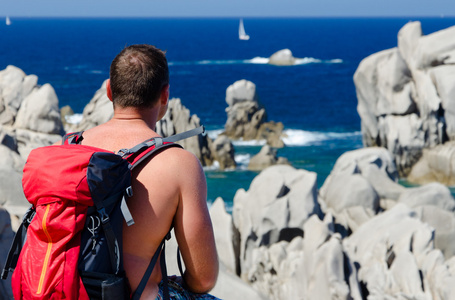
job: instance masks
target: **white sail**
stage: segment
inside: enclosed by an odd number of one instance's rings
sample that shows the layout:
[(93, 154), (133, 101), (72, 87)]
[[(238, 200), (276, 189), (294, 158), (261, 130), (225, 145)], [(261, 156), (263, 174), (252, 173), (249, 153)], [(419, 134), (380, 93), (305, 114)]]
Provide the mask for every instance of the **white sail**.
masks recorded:
[(249, 40), (250, 37), (246, 33), (244, 28), (243, 21), (244, 20), (240, 19), (239, 30), (239, 39), (242, 40)]
[(6, 25), (11, 25), (11, 21), (9, 17), (7, 15), (6, 17)]

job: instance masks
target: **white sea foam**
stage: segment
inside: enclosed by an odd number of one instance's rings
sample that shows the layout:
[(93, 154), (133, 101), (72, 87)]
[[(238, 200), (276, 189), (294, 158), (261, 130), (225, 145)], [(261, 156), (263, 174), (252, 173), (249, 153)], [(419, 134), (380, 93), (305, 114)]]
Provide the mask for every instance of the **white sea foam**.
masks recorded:
[(251, 64), (268, 64), (269, 62), (269, 58), (263, 57), (254, 57), (256, 58), (245, 60), (244, 59), (244, 63)]
[[(196, 61), (190, 62), (192, 61), (169, 62), (169, 66), (176, 65), (221, 65), (244, 64), (269, 64), (269, 57), (255, 57), (251, 59), (239, 60), (204, 60)], [(310, 57), (305, 57), (303, 58), (296, 58), (294, 65), (300, 65), (311, 64), (324, 63), (333, 64), (337, 63), (341, 63), (344, 61), (341, 59), (334, 59), (324, 60), (316, 58)]]
[(214, 161), (212, 165), (210, 166), (204, 166), (203, 169), (205, 171), (214, 171), (219, 169), (220, 168), (219, 163), (218, 161)]
[(65, 118), (66, 122), (72, 124), (77, 124), (81, 122), (83, 115), (81, 114), (73, 114), (71, 115), (66, 115)]
[(221, 129), (216, 129), (218, 130), (207, 130), (207, 134), (210, 139), (215, 140), (217, 136), (223, 132), (225, 130)]
[(237, 64), (241, 64), (244, 62), (241, 60), (203, 60), (201, 61), (197, 61), (196, 64), (205, 65), (220, 65)]
[(323, 62), (319, 59), (314, 58), (310, 57), (306, 57), (304, 58), (296, 58), (294, 64), (295, 65), (300, 65), (314, 63), (319, 63)]
[(250, 161), (251, 157), (251, 155), (249, 154), (236, 154), (234, 158), (235, 161), (237, 165), (237, 169), (247, 169), (247, 167)]
[(238, 140), (236, 140), (232, 141), (235, 146), (261, 146), (266, 144), (266, 141), (264, 140), (253, 140), (245, 141), (242, 139)]
[[(349, 132), (331, 132), (309, 131), (297, 129), (285, 129), (284, 132), (285, 137), (282, 139), (286, 146), (305, 146), (314, 144), (330, 140), (340, 140), (349, 139), (361, 136), (361, 131)], [(247, 146), (262, 146), (266, 144), (266, 140), (253, 140), (245, 141), (242, 139), (237, 140), (232, 140), (233, 145), (238, 147)], [(219, 134), (223, 132), (222, 128), (217, 130), (210, 130), (207, 132), (208, 136), (212, 139), (216, 139)], [(240, 156), (235, 158), (236, 162), (241, 162), (242, 156)]]
[(286, 146), (305, 146), (318, 143), (329, 140), (338, 140), (347, 139), (361, 135), (361, 133), (357, 131), (358, 132), (322, 132), (299, 130), (293, 129), (289, 129), (284, 131), (284, 132), (287, 137), (283, 138), (283, 142), (284, 142)]

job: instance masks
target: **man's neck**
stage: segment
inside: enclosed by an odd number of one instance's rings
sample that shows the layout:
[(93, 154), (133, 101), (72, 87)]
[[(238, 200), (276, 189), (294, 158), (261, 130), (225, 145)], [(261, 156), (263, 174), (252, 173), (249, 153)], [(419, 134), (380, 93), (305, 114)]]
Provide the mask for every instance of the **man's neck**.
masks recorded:
[(152, 108), (142, 109), (131, 107), (124, 108), (114, 108), (114, 115), (111, 121), (116, 123), (119, 122), (124, 122), (130, 124), (142, 124), (148, 127), (153, 130), (155, 130), (156, 124), (158, 120), (159, 109), (154, 107)]

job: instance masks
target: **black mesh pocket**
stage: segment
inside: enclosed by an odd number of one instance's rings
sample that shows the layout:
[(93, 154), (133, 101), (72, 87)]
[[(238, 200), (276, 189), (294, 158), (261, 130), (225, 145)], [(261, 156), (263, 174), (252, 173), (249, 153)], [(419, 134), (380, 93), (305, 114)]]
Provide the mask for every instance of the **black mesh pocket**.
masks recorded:
[(115, 299), (130, 299), (130, 291), (126, 276), (118, 276), (110, 274), (99, 273), (91, 272), (82, 272), (81, 275), (82, 281), (90, 299), (100, 299), (104, 300)]

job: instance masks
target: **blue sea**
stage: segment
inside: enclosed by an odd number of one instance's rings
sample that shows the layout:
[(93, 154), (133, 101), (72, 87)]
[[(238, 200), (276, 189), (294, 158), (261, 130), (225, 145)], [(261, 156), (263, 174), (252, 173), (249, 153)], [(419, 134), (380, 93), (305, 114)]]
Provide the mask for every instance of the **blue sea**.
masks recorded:
[[(221, 132), (226, 121), (225, 93), (228, 86), (241, 78), (255, 82), (261, 103), (265, 106), (269, 120), (283, 123), (287, 134), (286, 147), (278, 150), (278, 156), (287, 157), (294, 167), (316, 172), (318, 176), (318, 186), (322, 185), (338, 157), (344, 152), (362, 147), (360, 120), (356, 109), (357, 103), (353, 76), (361, 60), (371, 54), (397, 46), (398, 30), (409, 21), (421, 21), (424, 35), (455, 25), (455, 18), (244, 18), (244, 26), (251, 39), (244, 42), (238, 39), (239, 18), (172, 19), (142, 18), (138, 19), (104, 18), (93, 19), (25, 18), (11, 18), (12, 25), (0, 24), (0, 70), (14, 64), (28, 74), (37, 74), (40, 84), (50, 83), (56, 91), (61, 106), (70, 105), (76, 113), (80, 113), (109, 74), (110, 63), (117, 53), (126, 46), (137, 43), (152, 44), (166, 51), (170, 67), (171, 97), (181, 98), (184, 105), (194, 114), (198, 115), (212, 137)], [(252, 179), (259, 173), (246, 170), (249, 159), (260, 150), (261, 145), (234, 140), (238, 168), (233, 171), (220, 171), (215, 168), (207, 168), (208, 202), (213, 202), (218, 196), (222, 197), (230, 208), (236, 191), (240, 188), (248, 189)], [(299, 58), (297, 65), (281, 67), (268, 65), (266, 60), (275, 52), (285, 48), (290, 49), (295, 57)]]

